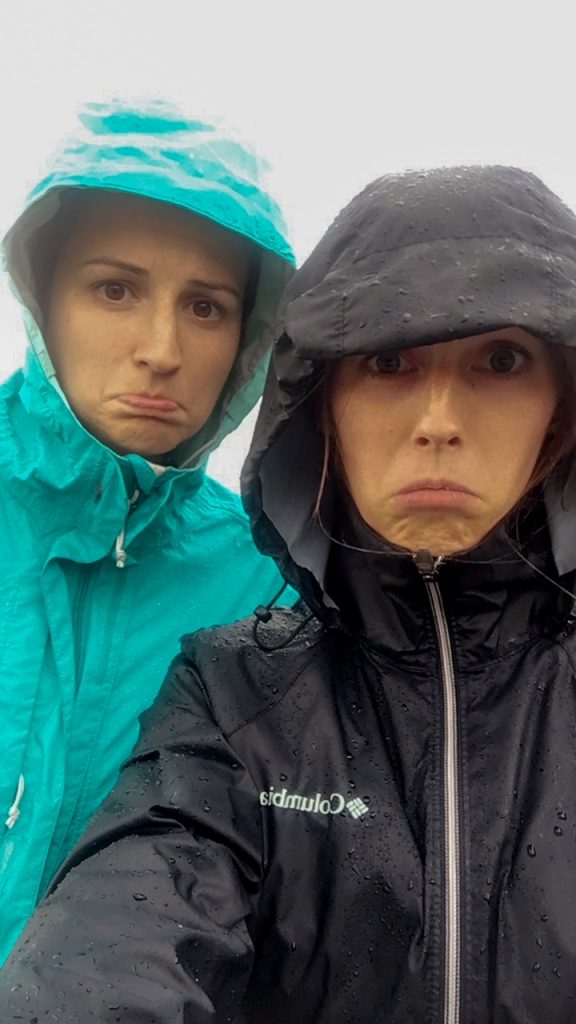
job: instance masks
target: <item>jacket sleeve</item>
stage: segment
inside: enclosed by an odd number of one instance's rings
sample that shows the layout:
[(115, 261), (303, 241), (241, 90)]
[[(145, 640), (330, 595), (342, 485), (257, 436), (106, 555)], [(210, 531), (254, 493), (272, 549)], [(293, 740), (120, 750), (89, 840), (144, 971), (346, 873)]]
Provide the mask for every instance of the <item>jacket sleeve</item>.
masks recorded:
[(41, 905), (0, 975), (0, 1019), (2, 1023), (57, 1020), (61, 1024), (118, 1024), (219, 1024), (234, 1018), (242, 1002), (253, 958), (252, 932), (262, 872), (260, 807), (256, 788), (214, 720), (200, 677), (189, 661), (177, 660), (153, 710), (143, 716), (141, 739), (112, 794), (63, 869), (51, 894)]

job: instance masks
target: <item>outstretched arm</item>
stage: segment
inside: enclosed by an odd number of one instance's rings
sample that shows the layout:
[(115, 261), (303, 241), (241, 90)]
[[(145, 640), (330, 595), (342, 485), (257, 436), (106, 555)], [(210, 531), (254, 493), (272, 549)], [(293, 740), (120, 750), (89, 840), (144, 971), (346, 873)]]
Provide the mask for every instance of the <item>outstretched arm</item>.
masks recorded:
[(51, 895), (42, 903), (0, 976), (0, 1019), (3, 1023), (55, 1020), (62, 1024), (178, 1024), (218, 1024), (233, 1019), (241, 1005), (252, 963), (253, 949), (251, 934), (262, 871), (259, 802), (254, 785), (214, 720), (200, 680), (193, 667), (183, 659), (176, 662), (153, 710), (144, 716), (141, 739), (112, 794), (64, 868)]

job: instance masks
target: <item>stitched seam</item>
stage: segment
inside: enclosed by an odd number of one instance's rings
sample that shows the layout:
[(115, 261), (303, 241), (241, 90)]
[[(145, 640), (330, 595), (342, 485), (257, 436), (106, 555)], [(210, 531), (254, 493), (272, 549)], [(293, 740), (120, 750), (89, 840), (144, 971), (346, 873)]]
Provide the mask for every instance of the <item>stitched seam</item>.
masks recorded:
[[(431, 248), (438, 242), (444, 242), (457, 243), (461, 241), (492, 241), (517, 242), (528, 248), (542, 250), (549, 254), (549, 248), (545, 242), (541, 244), (533, 241), (528, 242), (524, 239), (513, 234), (507, 235), (482, 235), (460, 236), (439, 236), (429, 239), (410, 242), (388, 248), (380, 248), (353, 261), (355, 265), (359, 264), (379, 253), (388, 253), (401, 252), (405, 250), (420, 246)], [(576, 249), (573, 257), (566, 257), (576, 264)]]
[(271, 710), (279, 706), (288, 695), (303, 674), (317, 658), (318, 654), (317, 648), (324, 638), (320, 637), (317, 641), (311, 658), (305, 663), (284, 692), (249, 718), (244, 721), (229, 732), (223, 731), (223, 735), (228, 739), (230, 739), (247, 726), (252, 724)]
[(343, 293), (340, 304), (339, 310), (339, 314), (336, 321), (336, 329), (337, 335), (336, 339), (337, 343), (336, 353), (336, 357), (342, 356), (344, 348), (344, 339), (346, 331), (346, 315), (345, 311), (347, 295)]
[(554, 259), (550, 245), (548, 226), (546, 221), (544, 205), (544, 197), (540, 195), (540, 206), (545, 242), (544, 246), (548, 257), (550, 284), (550, 302), (549, 325), (549, 333), (553, 334), (556, 316), (557, 296), (554, 273), (555, 269)]
[(576, 666), (572, 655), (570, 651), (566, 642), (557, 640), (556, 644), (563, 652), (567, 660), (570, 667), (575, 675), (576, 677)]

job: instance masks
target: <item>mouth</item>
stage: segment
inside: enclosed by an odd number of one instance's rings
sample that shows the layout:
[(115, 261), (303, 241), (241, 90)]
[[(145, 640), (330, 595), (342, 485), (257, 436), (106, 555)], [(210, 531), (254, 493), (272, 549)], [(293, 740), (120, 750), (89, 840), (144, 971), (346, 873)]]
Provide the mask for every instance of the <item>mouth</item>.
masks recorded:
[(399, 494), (409, 494), (415, 492), (428, 490), (431, 491), (452, 491), (476, 496), (475, 493), (463, 485), (447, 479), (422, 479), (409, 484), (396, 493)]
[(118, 396), (118, 401), (132, 409), (146, 415), (170, 414), (179, 410), (180, 406), (175, 400), (163, 395), (157, 395), (145, 393), (126, 393)]
[(468, 503), (471, 499), (478, 498), (477, 493), (457, 482), (445, 479), (425, 479), (415, 481), (407, 485), (393, 495), (402, 505), (410, 507), (457, 507)]

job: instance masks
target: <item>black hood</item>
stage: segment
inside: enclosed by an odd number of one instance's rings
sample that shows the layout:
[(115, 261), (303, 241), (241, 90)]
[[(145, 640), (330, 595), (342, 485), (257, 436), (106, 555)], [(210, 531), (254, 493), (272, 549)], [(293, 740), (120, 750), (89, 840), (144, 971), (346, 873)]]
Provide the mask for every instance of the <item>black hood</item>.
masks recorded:
[[(341, 212), (285, 292), (271, 367), (251, 449), (243, 471), (242, 491), (258, 548), (274, 557), (285, 577), (298, 588), (307, 602), (325, 617), (333, 603), (323, 589), (330, 542), (313, 515), (322, 473), (324, 442), (319, 427), (315, 394), (329, 361), (348, 356), (443, 342), (516, 325), (551, 343), (576, 348), (576, 216), (533, 174), (509, 166), (449, 168), (387, 176), (372, 183)], [(556, 569), (560, 575), (576, 569), (576, 470), (568, 474), (549, 480), (546, 489), (546, 502)], [(329, 520), (332, 496), (329, 487), (323, 505)]]

